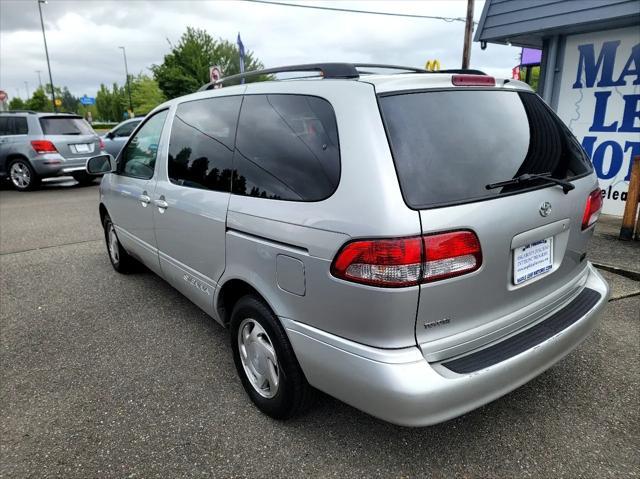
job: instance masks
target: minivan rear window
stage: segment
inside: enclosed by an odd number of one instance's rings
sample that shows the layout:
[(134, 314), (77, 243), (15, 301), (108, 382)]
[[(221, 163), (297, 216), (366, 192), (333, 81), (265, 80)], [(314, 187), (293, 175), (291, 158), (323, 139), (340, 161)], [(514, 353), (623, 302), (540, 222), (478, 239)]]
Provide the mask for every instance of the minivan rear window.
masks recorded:
[(403, 195), (409, 207), (418, 209), (483, 200), (549, 185), (544, 179), (488, 190), (486, 185), (503, 181), (525, 174), (551, 173), (552, 177), (570, 180), (589, 173), (591, 169), (589, 160), (578, 142), (568, 129), (537, 95), (532, 93), (508, 91), (450, 90), (384, 95), (379, 100)]
[(94, 135), (95, 133), (82, 117), (40, 117), (40, 122), (44, 135)]

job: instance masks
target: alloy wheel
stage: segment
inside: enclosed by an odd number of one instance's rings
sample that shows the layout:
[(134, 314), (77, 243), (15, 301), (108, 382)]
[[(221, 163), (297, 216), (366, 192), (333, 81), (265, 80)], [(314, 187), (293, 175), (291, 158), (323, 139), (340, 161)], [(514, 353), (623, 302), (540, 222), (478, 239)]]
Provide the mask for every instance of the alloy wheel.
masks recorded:
[(28, 188), (31, 182), (31, 173), (29, 169), (26, 165), (21, 162), (16, 162), (11, 165), (10, 171), (10, 175), (12, 183), (17, 187), (21, 189), (25, 189)]

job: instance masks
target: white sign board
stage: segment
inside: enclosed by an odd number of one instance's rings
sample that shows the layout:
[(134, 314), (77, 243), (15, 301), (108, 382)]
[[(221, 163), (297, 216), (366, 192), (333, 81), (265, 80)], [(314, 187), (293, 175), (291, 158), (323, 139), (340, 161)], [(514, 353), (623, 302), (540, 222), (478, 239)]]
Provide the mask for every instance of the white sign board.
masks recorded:
[(621, 216), (624, 210), (630, 177), (631, 159), (640, 154), (640, 28), (631, 27), (585, 34), (567, 36), (558, 107), (558, 114), (574, 133), (591, 158), (602, 189), (604, 198), (603, 213)]

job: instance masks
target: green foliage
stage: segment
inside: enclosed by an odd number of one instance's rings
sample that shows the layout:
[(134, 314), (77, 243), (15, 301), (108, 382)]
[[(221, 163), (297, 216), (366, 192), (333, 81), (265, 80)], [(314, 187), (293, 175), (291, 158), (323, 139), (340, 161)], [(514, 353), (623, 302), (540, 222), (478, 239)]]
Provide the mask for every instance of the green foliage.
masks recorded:
[[(110, 88), (102, 84), (96, 96), (95, 113), (92, 111), (93, 119), (108, 122), (119, 122), (124, 119), (129, 108), (129, 98), (126, 85), (120, 87), (116, 82)], [(147, 75), (141, 74), (136, 77), (130, 76), (131, 97), (134, 114), (139, 115), (145, 115), (159, 104), (166, 101), (156, 81)]]
[(105, 84), (101, 84), (96, 96), (96, 107), (98, 119), (105, 121), (113, 121), (118, 122), (123, 120), (126, 110), (125, 93), (124, 88), (118, 86), (115, 82), (110, 90)]
[[(61, 92), (56, 91), (56, 98), (60, 98), (62, 105), (58, 109), (58, 111), (72, 113), (78, 112), (78, 108), (80, 104), (79, 99), (71, 94), (66, 86), (61, 89)], [(57, 87), (55, 90), (59, 90)]]
[(35, 90), (31, 98), (26, 101), (25, 105), (26, 109), (41, 112), (52, 112), (53, 108), (51, 100), (49, 96), (44, 91), (43, 87), (39, 87), (39, 88)]
[(131, 93), (133, 108), (136, 115), (145, 115), (161, 103), (165, 101), (165, 98), (156, 81), (152, 78), (143, 74), (141, 74), (136, 77), (131, 77), (130, 80)]
[[(235, 44), (222, 39), (216, 40), (204, 30), (187, 27), (187, 31), (182, 36), (178, 44), (171, 47), (171, 51), (165, 56), (162, 65), (152, 65), (151, 69), (160, 88), (167, 98), (173, 98), (197, 91), (201, 86), (209, 81), (209, 67), (215, 65), (221, 66), (225, 77), (239, 73), (239, 51)], [(254, 70), (264, 68), (262, 63), (254, 57), (253, 52), (245, 51), (245, 71)], [(256, 77), (247, 80), (247, 82), (264, 80), (265, 78)]]
[(13, 97), (10, 101), (8, 105), (9, 110), (24, 110), (26, 109), (26, 105), (25, 101), (18, 97)]

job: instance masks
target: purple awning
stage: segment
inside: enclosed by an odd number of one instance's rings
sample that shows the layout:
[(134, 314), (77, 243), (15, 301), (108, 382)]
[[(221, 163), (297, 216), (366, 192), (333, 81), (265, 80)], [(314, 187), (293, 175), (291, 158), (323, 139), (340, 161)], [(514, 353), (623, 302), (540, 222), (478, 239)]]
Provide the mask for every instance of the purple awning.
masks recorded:
[(521, 65), (527, 65), (540, 64), (541, 62), (542, 51), (537, 49), (527, 48), (523, 48), (521, 56)]

